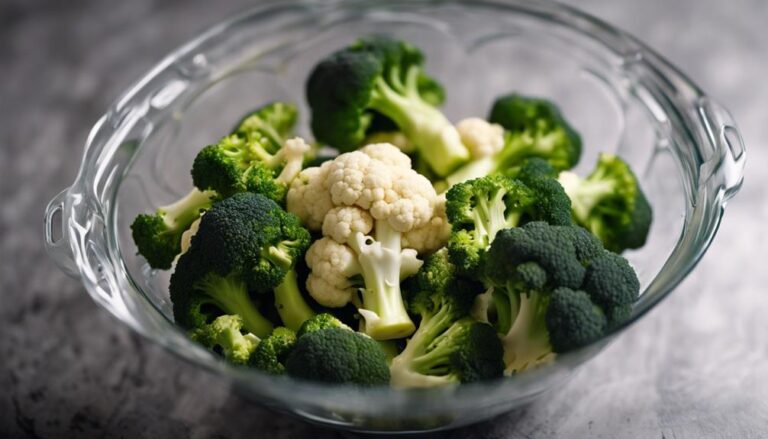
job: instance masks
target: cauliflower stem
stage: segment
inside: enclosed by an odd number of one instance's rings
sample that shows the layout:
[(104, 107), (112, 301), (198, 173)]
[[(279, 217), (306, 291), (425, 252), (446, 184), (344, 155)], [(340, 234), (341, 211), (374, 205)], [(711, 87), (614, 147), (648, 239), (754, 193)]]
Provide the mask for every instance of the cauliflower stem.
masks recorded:
[(422, 265), (413, 249), (401, 249), (401, 234), (390, 227), (386, 221), (376, 221), (375, 229), (376, 239), (358, 232), (350, 240), (349, 245), (357, 255), (365, 286), (361, 290), (363, 307), (358, 310), (365, 321), (365, 332), (373, 338), (379, 340), (403, 338), (413, 333), (416, 327), (406, 312), (400, 289), (401, 270), (407, 267), (412, 267), (414, 273)]

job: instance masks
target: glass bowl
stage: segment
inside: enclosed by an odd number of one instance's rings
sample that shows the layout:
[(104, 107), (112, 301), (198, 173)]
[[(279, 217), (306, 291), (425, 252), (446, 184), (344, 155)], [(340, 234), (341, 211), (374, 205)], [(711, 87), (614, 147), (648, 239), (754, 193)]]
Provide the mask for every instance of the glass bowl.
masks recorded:
[[(122, 95), (93, 127), (76, 181), (52, 200), (45, 214), (46, 250), (65, 271), (80, 278), (93, 299), (130, 327), (183, 358), (228, 379), (234, 388), (255, 402), (334, 428), (371, 432), (411, 432), (450, 428), (490, 418), (527, 402), (566, 380), (574, 369), (595, 355), (622, 330), (667, 296), (694, 267), (715, 236), (727, 200), (739, 190), (746, 152), (730, 114), (660, 56), (633, 38), (596, 19), (568, 7), (549, 2), (379, 1), (336, 0), (332, 1), (284, 1), (263, 5), (213, 28), (168, 56)], [(511, 91), (553, 99), (582, 135), (586, 147), (577, 172), (590, 171), (599, 151), (618, 153), (630, 163), (639, 176), (656, 215), (646, 247), (625, 254), (638, 272), (643, 291), (627, 324), (593, 345), (558, 357), (554, 363), (531, 372), (491, 382), (428, 390), (362, 389), (314, 384), (232, 367), (190, 341), (174, 323), (167, 293), (168, 273), (150, 270), (131, 241), (129, 225), (135, 215), (176, 199), (192, 186), (189, 171), (194, 155), (203, 146), (217, 140), (243, 113), (271, 100), (288, 100), (300, 105), (300, 135), (310, 136), (302, 87), (313, 64), (332, 51), (370, 33), (387, 33), (413, 42), (427, 53), (427, 71), (445, 84), (449, 96), (444, 110), (450, 119), (486, 115), (495, 96)]]

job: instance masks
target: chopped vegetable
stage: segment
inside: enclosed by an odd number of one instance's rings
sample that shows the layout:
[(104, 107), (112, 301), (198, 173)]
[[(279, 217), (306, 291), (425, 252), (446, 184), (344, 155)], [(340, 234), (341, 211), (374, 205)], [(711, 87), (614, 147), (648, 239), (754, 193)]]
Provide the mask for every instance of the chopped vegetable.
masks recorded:
[[(390, 386), (403, 389), (456, 385), (518, 374), (556, 360), (557, 355), (587, 346), (626, 323), (641, 290), (638, 278), (626, 259), (613, 252), (642, 247), (647, 240), (653, 212), (630, 166), (616, 155), (601, 154), (593, 172), (584, 178), (570, 171), (581, 155), (581, 139), (552, 102), (511, 93), (496, 99), (488, 119), (467, 116), (454, 126), (437, 107), (445, 100), (444, 88), (424, 71), (424, 55), (411, 44), (381, 35), (362, 39), (320, 60), (310, 73), (306, 86), (314, 141), (292, 134), (299, 116), (295, 105), (282, 102), (269, 103), (243, 117), (229, 134), (198, 152), (192, 165), (193, 189), (179, 201), (138, 216), (130, 227), (137, 247), (152, 268), (173, 269), (169, 290), (176, 322), (197, 343), (231, 365), (296, 379), (357, 386)], [(316, 155), (314, 144), (324, 145)]]

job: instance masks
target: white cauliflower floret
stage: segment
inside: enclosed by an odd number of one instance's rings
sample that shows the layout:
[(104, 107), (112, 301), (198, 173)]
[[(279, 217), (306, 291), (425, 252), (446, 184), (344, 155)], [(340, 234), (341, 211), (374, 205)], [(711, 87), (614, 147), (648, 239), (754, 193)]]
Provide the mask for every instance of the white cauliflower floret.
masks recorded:
[(389, 166), (395, 166), (410, 169), (412, 165), (410, 157), (402, 152), (400, 149), (390, 143), (372, 143), (358, 150), (372, 158), (380, 161)]
[(336, 242), (332, 239), (325, 237), (314, 242), (307, 251), (305, 258), (307, 264), (311, 270), (306, 282), (307, 288), (310, 294), (319, 304), (329, 307), (342, 307), (354, 300), (357, 288), (350, 278), (360, 273), (360, 267), (353, 251), (347, 246)]
[(330, 237), (338, 243), (346, 244), (351, 236), (359, 232), (365, 235), (369, 234), (373, 227), (373, 219), (368, 212), (360, 208), (353, 206), (334, 207), (327, 213), (323, 222), (322, 231), (324, 236)]
[(480, 118), (474, 117), (461, 120), (456, 126), (462, 142), (467, 148), (474, 159), (491, 156), (496, 154), (502, 150), (504, 145), (504, 130), (502, 126), (490, 123)]
[[(381, 143), (367, 146), (358, 151), (342, 154), (330, 162), (322, 186), (329, 193), (333, 209), (328, 209), (322, 225), (323, 234), (341, 245), (345, 244), (356, 257), (363, 283), (360, 293), (363, 301), (357, 309), (365, 321), (364, 330), (368, 335), (380, 340), (406, 337), (414, 331), (415, 327), (404, 307), (399, 283), (406, 277), (415, 274), (423, 263), (418, 257), (417, 248), (402, 247), (403, 235), (431, 223), (437, 195), (429, 180), (411, 168), (411, 160), (392, 144)], [(342, 299), (341, 287), (351, 288), (349, 283), (317, 273), (307, 285), (327, 302), (346, 303), (352, 299)], [(333, 292), (334, 300), (328, 299), (321, 287)], [(428, 237), (420, 238), (415, 234), (409, 239), (416, 242), (420, 239), (426, 241)], [(312, 267), (313, 272), (322, 268)]]
[(451, 229), (451, 227), (446, 215), (445, 204), (446, 198), (444, 193), (438, 196), (434, 205), (434, 216), (424, 225), (407, 232), (402, 235), (402, 247), (415, 249), (420, 254), (434, 252), (447, 244)]
[(281, 183), (288, 184), (292, 182), (302, 169), (305, 155), (312, 149), (301, 137), (296, 137), (286, 141), (277, 154), (280, 160), (284, 161), (285, 165), (276, 180)]
[(333, 208), (333, 204), (328, 189), (324, 184), (330, 168), (330, 162), (325, 162), (321, 167), (313, 167), (307, 168), (300, 172), (293, 181), (287, 195), (287, 210), (292, 213), (296, 214), (307, 228), (311, 230), (320, 230), (325, 216), (329, 210)]
[(387, 196), (388, 191), (391, 191), (392, 183), (389, 166), (361, 152), (357, 151), (343, 154), (329, 163), (329, 169), (325, 184), (329, 188), (332, 201), (336, 205), (356, 205), (364, 209), (369, 209), (374, 202), (384, 200)]

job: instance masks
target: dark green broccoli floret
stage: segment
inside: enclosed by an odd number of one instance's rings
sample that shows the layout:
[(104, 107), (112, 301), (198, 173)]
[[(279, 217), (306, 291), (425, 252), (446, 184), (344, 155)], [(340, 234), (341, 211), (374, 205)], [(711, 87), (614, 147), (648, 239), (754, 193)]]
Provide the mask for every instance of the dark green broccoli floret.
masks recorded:
[(307, 333), (298, 338), (296, 345), (289, 355), (285, 364), (287, 374), (296, 378), (331, 383), (341, 383), (369, 386), (385, 385), (389, 383), (390, 375), (385, 354), (377, 343), (371, 338), (361, 333), (342, 328), (327, 328)]
[(510, 94), (498, 98), (494, 103), (489, 118), (489, 122), (501, 125), (505, 130), (505, 144), (502, 150), (496, 155), (473, 161), (458, 170), (447, 179), (450, 185), (482, 176), (495, 174), (514, 175), (525, 159), (536, 157), (544, 159), (558, 171), (572, 168), (579, 160), (581, 153), (581, 140), (579, 135), (568, 123), (554, 104), (547, 100)]
[(258, 338), (253, 334), (248, 332), (243, 333), (243, 319), (237, 315), (223, 315), (216, 318), (212, 323), (203, 325), (189, 332), (191, 338), (204, 346), (224, 356), (226, 360), (234, 364), (244, 365), (248, 362), (254, 350), (259, 342)]
[(615, 155), (601, 153), (594, 171), (587, 177), (582, 179), (572, 172), (564, 172), (560, 174), (559, 181), (571, 199), (573, 217), (577, 223), (599, 237), (607, 249), (618, 252), (628, 249), (641, 247), (645, 244), (652, 220), (652, 210), (642, 190), (636, 177), (628, 165)]
[(193, 189), (189, 194), (172, 204), (158, 208), (155, 214), (141, 214), (137, 216), (131, 226), (132, 236), (140, 254), (144, 257), (152, 268), (159, 269), (169, 269), (173, 261), (181, 250), (181, 238), (183, 233), (200, 217), (201, 213), (210, 208), (214, 194)]
[(430, 256), (410, 284), (409, 310), (421, 317), (420, 325), (407, 343), (403, 351), (394, 358), (390, 367), (393, 387), (427, 387), (451, 383), (469, 382), (501, 376), (503, 368), (503, 350), (492, 326), (477, 322), (468, 316), (474, 300), (484, 289), (483, 284), (458, 277), (448, 258), (447, 252), (443, 249)]
[(213, 190), (224, 197), (247, 191), (262, 194), (282, 204), (287, 192), (287, 186), (301, 170), (305, 156), (311, 149), (301, 140), (287, 141), (296, 119), (296, 111), (294, 106), (278, 102), (263, 107), (245, 118), (233, 133), (223, 138), (216, 144), (207, 146), (200, 151), (194, 161), (192, 169), (193, 182), (197, 188)]
[(582, 289), (589, 294), (593, 302), (600, 306), (605, 312), (608, 322), (608, 326), (612, 328), (621, 324), (630, 316), (631, 306), (637, 299), (640, 286), (636, 274), (625, 258), (617, 254), (606, 251), (591, 260), (587, 268)]
[(554, 226), (541, 222), (532, 222), (516, 228), (504, 230), (498, 233), (488, 252), (484, 268), (487, 281), (494, 289), (492, 298), (496, 314), (496, 329), (501, 334), (505, 349), (505, 362), (508, 372), (518, 372), (534, 366), (550, 357), (552, 353), (559, 353), (578, 348), (598, 339), (608, 330), (624, 322), (639, 294), (639, 283), (634, 272), (625, 259), (604, 249), (587, 232), (572, 226)]
[(557, 288), (551, 294), (548, 307), (545, 316), (545, 325), (548, 330), (549, 342), (554, 352), (563, 352), (577, 347), (586, 345), (602, 336), (606, 328), (606, 318), (601, 308), (594, 303), (588, 294), (583, 291), (566, 288)]
[[(444, 176), (469, 159), (469, 152), (461, 142), (458, 132), (440, 111), (432, 104), (440, 94), (437, 83), (426, 78), (423, 72), (423, 56), (418, 49), (404, 42), (382, 37), (376, 37), (363, 40), (322, 60), (311, 73), (307, 85), (307, 98), (312, 111), (312, 130), (317, 140), (331, 145), (342, 151), (354, 150), (366, 136), (377, 114), (384, 115), (398, 127), (415, 146), (419, 154), (438, 175)], [(426, 90), (426, 98), (421, 92)], [(388, 130), (392, 127), (383, 126)]]
[[(245, 328), (259, 337), (267, 336), (271, 329), (271, 323), (260, 314), (248, 293), (265, 294), (286, 286), (280, 294), (284, 295), (282, 302), (297, 303), (309, 309), (296, 285), (293, 263), (304, 254), (311, 238), (295, 216), (284, 211), (274, 202), (259, 194), (243, 193), (218, 202), (202, 217), (198, 231), (193, 237), (189, 251), (180, 258), (171, 280), (170, 290), (177, 322), (185, 328), (191, 329), (201, 326), (212, 316), (219, 314), (236, 314), (242, 317)], [(288, 318), (286, 312), (293, 313), (301, 308), (282, 309), (278, 306), (281, 317), (288, 321), (295, 320), (297, 328), (310, 314), (300, 318)]]
[(320, 313), (306, 320), (301, 326), (297, 334), (298, 337), (302, 337), (306, 333), (312, 332), (323, 329), (332, 328), (339, 328), (353, 330), (330, 313)]
[(285, 373), (285, 368), (284, 364), (288, 356), (295, 345), (297, 337), (295, 332), (285, 327), (276, 327), (269, 336), (260, 342), (251, 355), (248, 364), (255, 368), (274, 375), (279, 375)]
[(481, 178), (461, 183), (451, 187), (446, 196), (446, 213), (452, 229), (448, 245), (451, 260), (464, 273), (472, 274), (480, 266), (482, 257), (498, 232), (533, 220), (542, 220), (553, 224), (562, 225), (571, 223), (569, 201), (562, 189), (554, 179), (537, 177), (525, 182), (508, 177), (495, 175)]

